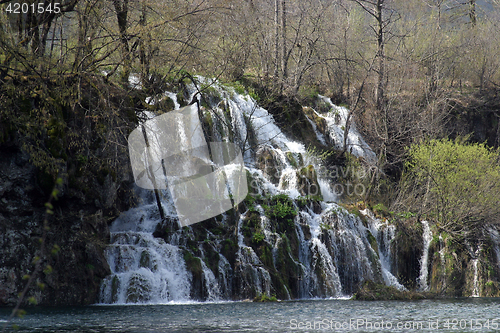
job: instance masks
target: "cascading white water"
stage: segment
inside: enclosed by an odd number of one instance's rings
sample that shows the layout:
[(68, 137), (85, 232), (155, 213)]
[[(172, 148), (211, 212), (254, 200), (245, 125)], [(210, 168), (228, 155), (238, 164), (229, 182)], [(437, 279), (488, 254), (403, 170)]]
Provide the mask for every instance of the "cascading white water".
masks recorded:
[(212, 270), (208, 267), (207, 266), (203, 260), (199, 260), (202, 268), (203, 279), (205, 283), (205, 291), (206, 289), (208, 295), (207, 296), (206, 300), (209, 301), (214, 301), (219, 299), (220, 297), (220, 292), (219, 283), (214, 274)]
[[(322, 114), (314, 110), (316, 116), (325, 120), (328, 125), (327, 131), (324, 135), (317, 130), (316, 126), (313, 126), (319, 141), (325, 141), (325, 134), (328, 138), (326, 141), (339, 149), (343, 149), (344, 137), (344, 131), (349, 115), (349, 110), (344, 107), (338, 106), (332, 103), (331, 99), (320, 95), (319, 98), (325, 102), (330, 108), (327, 114)], [(376, 161), (376, 155), (358, 132), (355, 123), (351, 120), (351, 121), (346, 142), (348, 147), (346, 149), (356, 156), (362, 157), (367, 161), (372, 163)]]
[(218, 270), (219, 282), (219, 289), (220, 293), (218, 296), (223, 299), (230, 299), (231, 295), (231, 287), (230, 282), (232, 279), (233, 271), (229, 262), (222, 254), (219, 254)]
[[(125, 213), (113, 223), (111, 243), (106, 251), (107, 259), (113, 273), (102, 282), (100, 302), (105, 303), (159, 303), (190, 300), (193, 295), (194, 277), (187, 266), (186, 256), (199, 260), (203, 300), (239, 299), (261, 294), (269, 296), (278, 289), (276, 277), (279, 261), (279, 254), (285, 243), (285, 236), (273, 230), (272, 222), (266, 217), (263, 207), (256, 205), (254, 213), (260, 215), (259, 227), (263, 235), (263, 243), (271, 249), (272, 267), (266, 266), (243, 233), (243, 225), (249, 212), (239, 212), (233, 231), (237, 245), (231, 261), (220, 253), (222, 239), (207, 230), (207, 239), (211, 241), (194, 249), (187, 244), (187, 240), (195, 237), (190, 227), (173, 233), (166, 238), (168, 243), (151, 235), (160, 221), (156, 205), (145, 199), (148, 203)], [(297, 268), (296, 286), (287, 282), (282, 285), (284, 298), (340, 297), (352, 294), (356, 286), (366, 279), (382, 282), (403, 289), (391, 272), (390, 244), (394, 236), (393, 227), (382, 223), (372, 217), (368, 217), (369, 229), (363, 223), (360, 219), (336, 204), (337, 196), (332, 189), (331, 181), (318, 173), (317, 179), (324, 202), (314, 211), (308, 206), (300, 208), (294, 203), (297, 214), (293, 220), (292, 232), (297, 241), (295, 254), (287, 253), (287, 257)], [(212, 106), (212, 118), (213, 135), (217, 140), (237, 143), (243, 151), (245, 167), (252, 179), (253, 191), (263, 196), (286, 194), (288, 198), (295, 199), (302, 197), (298, 170), (311, 164), (316, 171), (321, 167), (318, 160), (310, 156), (302, 143), (291, 140), (283, 134), (269, 113), (248, 96), (238, 94), (215, 83), (214, 88), (224, 102)], [(321, 97), (331, 105), (333, 111), (327, 115), (320, 115), (328, 122), (328, 132), (322, 137), (316, 128), (318, 138), (336, 145), (341, 139), (340, 123), (335, 118), (345, 119), (347, 110), (334, 106), (328, 99)], [(349, 134), (348, 142), (354, 154), (364, 157), (366, 161), (373, 160), (375, 155), (353, 126)], [(269, 175), (260, 168), (255, 157), (267, 151), (279, 167), (276, 175)], [(168, 197), (164, 192), (163, 206), (168, 216), (175, 218), (175, 211)], [(208, 264), (207, 247), (213, 252), (219, 251), (217, 265)], [(374, 251), (367, 238), (370, 230), (379, 244), (378, 254)], [(167, 92), (161, 95), (173, 99), (175, 107), (179, 107), (175, 94)], [(257, 147), (250, 145), (248, 134), (250, 130), (254, 133)], [(197, 90), (192, 85), (189, 93), (191, 99)], [(159, 98), (149, 98), (148, 102), (153, 103)], [(290, 157), (300, 162), (292, 163)], [(272, 181), (271, 176), (276, 176), (277, 180)]]
[(439, 240), (440, 248), (439, 252), (441, 264), (442, 276), (442, 283), (445, 283), (446, 277), (446, 267), (445, 248), (444, 241), (442, 236), (440, 234), (439, 236)]
[(473, 275), (472, 288), (471, 297), (480, 297), (478, 269), (479, 258), (483, 244), (481, 243), (480, 242), (474, 252), (473, 248), (472, 248), (469, 243), (469, 251), (471, 254), (472, 258), (471, 262), (473, 271)]
[(497, 260), (497, 264), (500, 270), (500, 234), (498, 230), (492, 228), (489, 230), (491, 239), (493, 244), (493, 248), (495, 252)]
[(472, 260), (473, 269), (474, 273), (473, 282), (472, 297), (480, 297), (479, 289), (478, 272), (478, 259), (476, 258)]
[[(130, 303), (166, 303), (172, 301), (184, 301), (189, 300), (191, 278), (191, 274), (187, 271), (181, 250), (177, 246), (165, 243), (162, 239), (154, 238), (148, 227), (152, 220), (144, 215), (139, 220), (137, 226), (133, 226), (127, 218), (131, 215), (137, 218), (137, 211), (132, 211), (129, 215), (116, 219), (111, 228), (111, 243), (107, 248), (105, 252), (112, 274), (105, 279), (101, 286), (100, 302), (121, 304)], [(142, 207), (148, 210), (153, 209), (152, 205)]]
[(427, 291), (429, 289), (428, 282), (428, 262), (429, 250), (430, 244), (432, 240), (432, 233), (430, 229), (429, 225), (427, 221), (422, 221), (423, 231), (423, 249), (422, 256), (420, 260), (420, 275), (418, 279), (418, 286), (419, 290), (423, 291)]
[(369, 229), (371, 233), (376, 240), (378, 245), (378, 254), (380, 261), (381, 269), (383, 278), (386, 285), (392, 286), (400, 290), (406, 290), (406, 288), (398, 282), (397, 278), (392, 274), (391, 253), (391, 246), (395, 236), (395, 226), (382, 221), (374, 217), (372, 213), (367, 209), (360, 212), (368, 217), (369, 225)]

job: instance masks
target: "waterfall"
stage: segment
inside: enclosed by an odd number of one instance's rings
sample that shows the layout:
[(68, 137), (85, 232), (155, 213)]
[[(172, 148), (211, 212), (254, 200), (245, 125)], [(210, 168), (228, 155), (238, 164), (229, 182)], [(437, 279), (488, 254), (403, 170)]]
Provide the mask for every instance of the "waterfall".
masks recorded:
[(495, 252), (497, 260), (497, 265), (500, 270), (500, 235), (498, 230), (496, 229), (490, 228), (492, 229), (489, 229), (490, 236), (493, 244), (493, 248)]
[(231, 284), (233, 272), (230, 264), (228, 260), (221, 254), (219, 254), (218, 270), (218, 274), (219, 278), (218, 280), (220, 285), (219, 292), (220, 292), (219, 297), (223, 299), (230, 299), (231, 293)]
[(111, 243), (105, 251), (106, 258), (110, 267), (112, 274), (105, 279), (101, 286), (100, 302), (121, 304), (128, 303), (166, 303), (172, 301), (185, 301), (189, 299), (191, 277), (186, 268), (182, 253), (177, 246), (165, 243), (162, 239), (154, 238), (150, 232), (139, 232), (132, 230), (127, 230), (126, 222), (118, 218), (111, 228), (115, 230), (123, 226), (125, 230), (111, 232)]
[(396, 288), (400, 290), (407, 290), (404, 286), (400, 284), (396, 277), (392, 274), (392, 269), (391, 246), (395, 236), (395, 226), (387, 223), (375, 218), (369, 210), (363, 210), (362, 213), (369, 218), (370, 223), (369, 230), (377, 242), (378, 248), (378, 254), (383, 278), (386, 285), (394, 286)]
[[(282, 299), (328, 297), (343, 297), (352, 295), (364, 280), (371, 280), (404, 289), (391, 272), (391, 244), (395, 234), (395, 227), (366, 214), (362, 218), (348, 212), (338, 204), (338, 197), (333, 190), (333, 180), (317, 170), (324, 168), (321, 161), (306, 149), (303, 143), (289, 139), (276, 124), (272, 115), (256, 103), (250, 96), (237, 93), (232, 89), (216, 83), (213, 87), (213, 104), (200, 110), (213, 140), (236, 143), (241, 148), (251, 198), (236, 209), (206, 221), (175, 230), (176, 210), (168, 191), (162, 191), (162, 204), (170, 226), (160, 219), (152, 194), (145, 190), (136, 191), (143, 202), (140, 206), (123, 213), (111, 226), (111, 242), (105, 253), (112, 272), (102, 283), (100, 302), (109, 304), (182, 302), (191, 300), (210, 301), (251, 298), (261, 295), (277, 295)], [(340, 128), (349, 110), (332, 105), (329, 99), (320, 97), (331, 109), (328, 114), (314, 113), (327, 122), (323, 132), (309, 119), (320, 142), (336, 145), (341, 142), (343, 133)], [(352, 124), (348, 140), (352, 153), (369, 161), (376, 156)], [(165, 92), (160, 95), (148, 98), (146, 102), (153, 104), (164, 98), (171, 98), (177, 110), (180, 106), (175, 92)], [(269, 203), (275, 196), (284, 210), (277, 212), (271, 219)], [(197, 90), (194, 85), (188, 85), (188, 100), (192, 99)], [(200, 77), (200, 82), (207, 84), (208, 80)], [(371, 244), (371, 234), (377, 244)]]
[(471, 253), (472, 259), (471, 261), (473, 269), (473, 275), (472, 288), (471, 297), (480, 297), (479, 283), (478, 268), (479, 259), (481, 252), (481, 251), (483, 244), (479, 243), (475, 251), (473, 251), (471, 246), (469, 244), (469, 252)]
[[(319, 98), (331, 108), (326, 114), (322, 114), (314, 110), (315, 116), (325, 120), (328, 126), (325, 134), (328, 138), (329, 143), (333, 145), (339, 149), (343, 149), (344, 135), (344, 129), (346, 125), (349, 114), (349, 110), (344, 107), (339, 107), (332, 103), (331, 99), (320, 95)], [(346, 143), (347, 141), (348, 151), (349, 151), (356, 156), (362, 157), (367, 161), (374, 163), (376, 162), (376, 155), (362, 137), (357, 130), (355, 123), (351, 122)], [(324, 139), (323, 133), (320, 133), (316, 130), (319, 140)]]
[(439, 240), (440, 248), (439, 252), (441, 265), (442, 271), (442, 283), (444, 284), (446, 280), (446, 267), (445, 250), (445, 246), (443, 238), (440, 234), (439, 236)]
[(422, 256), (420, 260), (420, 275), (418, 279), (418, 286), (419, 290), (423, 291), (427, 291), (429, 289), (428, 282), (428, 262), (429, 250), (430, 244), (432, 240), (432, 233), (430, 229), (429, 225), (427, 221), (422, 221), (423, 231), (423, 247)]
[(473, 280), (473, 284), (472, 297), (480, 297), (479, 289), (478, 272), (478, 258), (476, 258), (472, 260), (473, 269), (474, 273)]
[(209, 268), (207, 266), (203, 260), (200, 260), (200, 262), (202, 267), (203, 279), (205, 283), (205, 288), (208, 294), (207, 299), (209, 301), (214, 301), (219, 299), (220, 295), (220, 291), (219, 284), (212, 270)]
[(263, 264), (252, 247), (248, 246), (244, 243), (244, 237), (242, 233), (242, 223), (245, 216), (243, 213), (238, 222), (237, 232), (238, 234), (238, 249), (236, 262), (238, 268), (237, 272), (242, 280), (242, 292), (245, 298), (251, 297), (251, 289), (255, 289), (256, 294), (261, 294), (270, 295), (271, 285), (271, 278), (269, 272), (263, 268)]

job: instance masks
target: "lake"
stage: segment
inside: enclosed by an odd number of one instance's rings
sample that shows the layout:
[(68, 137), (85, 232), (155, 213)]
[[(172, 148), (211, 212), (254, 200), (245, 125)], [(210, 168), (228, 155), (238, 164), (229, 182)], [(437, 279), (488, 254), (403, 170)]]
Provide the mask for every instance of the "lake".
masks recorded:
[[(27, 309), (27, 315), (23, 318), (17, 318), (12, 322), (20, 327), (16, 332), (97, 332), (101, 333), (118, 332), (356, 332), (500, 332), (500, 298), (471, 298), (464, 299), (425, 300), (417, 301), (357, 301), (337, 299), (327, 300), (304, 300), (269, 303), (237, 302), (168, 304), (162, 305), (141, 305), (119, 306), (98, 305), (82, 307), (40, 307)], [(9, 314), (9, 309), (3, 307), (0, 311), (0, 322), (2, 326)]]

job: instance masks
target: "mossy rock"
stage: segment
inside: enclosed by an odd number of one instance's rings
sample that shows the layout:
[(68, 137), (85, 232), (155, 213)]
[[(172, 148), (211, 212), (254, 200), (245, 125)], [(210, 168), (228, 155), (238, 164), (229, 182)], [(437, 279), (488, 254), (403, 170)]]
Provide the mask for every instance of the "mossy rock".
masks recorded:
[(183, 107), (188, 105), (188, 100), (187, 102), (185, 96), (183, 92), (180, 92), (176, 94), (177, 100), (180, 106)]
[(367, 230), (367, 238), (372, 248), (375, 252), (376, 253), (378, 253), (378, 245), (377, 241), (370, 231)]
[(294, 219), (297, 215), (297, 211), (292, 200), (288, 196), (284, 194), (280, 194), (272, 197), (267, 200), (267, 205), (263, 205), (264, 210), (266, 215), (272, 223), (272, 232), (284, 233), (294, 231)]
[(319, 185), (316, 171), (312, 165), (309, 165), (297, 171), (298, 183), (298, 189), (300, 194), (304, 196), (322, 197), (321, 190)]
[(295, 140), (303, 142), (307, 146), (324, 147), (319, 141), (312, 127), (302, 109), (302, 105), (296, 99), (281, 95), (280, 97), (275, 95), (270, 98), (266, 98), (263, 101), (261, 106), (267, 110), (271, 114), (272, 114), (277, 124), (282, 130), (284, 134)]
[[(430, 258), (431, 262), (430, 269), (430, 291), (442, 294), (446, 296), (457, 297), (470, 296), (472, 291), (472, 283), (473, 275), (471, 267), (467, 268), (470, 258), (467, 250), (457, 244), (445, 241), (441, 243), (431, 243), (428, 253), (433, 254)], [(444, 268), (443, 264), (439, 250), (443, 250), (444, 260)]]
[(286, 152), (286, 156), (288, 163), (294, 167), (294, 168), (298, 168), (299, 165), (298, 165), (297, 161), (292, 152)]
[(184, 254), (184, 258), (186, 265), (187, 269), (193, 273), (195, 275), (201, 275), (202, 273), (202, 269), (201, 260), (199, 257), (195, 257), (191, 252), (187, 251)]
[(139, 303), (146, 302), (150, 300), (151, 291), (151, 287), (146, 279), (139, 275), (135, 275), (130, 278), (129, 285), (127, 289), (127, 296), (126, 303)]
[(149, 252), (145, 251), (144, 250), (141, 254), (140, 262), (139, 265), (140, 267), (149, 268), (150, 266), (151, 260)]
[(303, 107), (303, 111), (306, 116), (312, 121), (314, 122), (319, 132), (325, 135), (327, 134), (327, 130), (328, 126), (326, 121), (325, 119), (320, 117), (316, 114), (312, 108), (308, 107)]
[(483, 297), (500, 297), (500, 285), (498, 281), (494, 281), (491, 280), (487, 281), (486, 281), (483, 288)]
[(275, 295), (269, 296), (265, 294), (259, 294), (261, 295), (257, 295), (253, 300), (253, 302), (277, 302), (278, 300)]
[(257, 152), (257, 157), (256, 164), (258, 168), (262, 170), (270, 181), (275, 185), (279, 184), (281, 173), (284, 167), (275, 152), (271, 149), (267, 147), (264, 147)]

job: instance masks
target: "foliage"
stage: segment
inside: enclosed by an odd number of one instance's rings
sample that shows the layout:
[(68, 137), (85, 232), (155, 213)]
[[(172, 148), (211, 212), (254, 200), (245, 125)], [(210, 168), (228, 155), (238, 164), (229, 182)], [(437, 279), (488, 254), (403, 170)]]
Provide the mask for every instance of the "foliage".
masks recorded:
[(382, 203), (378, 203), (372, 207), (372, 209), (376, 216), (388, 217), (388, 216), (392, 215), (388, 208)]
[(269, 296), (265, 294), (261, 294), (257, 296), (253, 299), (253, 302), (276, 302), (278, 301), (275, 295)]
[(333, 230), (333, 226), (329, 224), (325, 223), (320, 223), (320, 228), (323, 230)]
[[(27, 294), (35, 280), (39, 279), (40, 270), (47, 276), (52, 274), (53, 270), (52, 266), (44, 263), (47, 254), (46, 252), (47, 232), (50, 231), (49, 220), (52, 215), (54, 215), (53, 206), (52, 202), (58, 200), (59, 190), (63, 182), (62, 178), (57, 178), (48, 200), (45, 204), (46, 209), (45, 210), (41, 234), (39, 240), (40, 246), (38, 255), (34, 257), (32, 264), (33, 264), (34, 268), (31, 274), (25, 274), (22, 279), (28, 281), (20, 294), (19, 292), (19, 298), (9, 317), (2, 327), (2, 331), (3, 333), (8, 324), (16, 315), (21, 318), (26, 314), (26, 311), (19, 308), (22, 304), (27, 296)], [(49, 253), (54, 256), (58, 254), (60, 247), (55, 243)], [(38, 302), (35, 296), (30, 296), (27, 300), (30, 305), (36, 305)], [(39, 290), (43, 291), (47, 285), (37, 280), (37, 286)], [(16, 324), (12, 326), (16, 329)]]
[(285, 194), (280, 194), (274, 196), (269, 199), (269, 205), (265, 205), (263, 206), (267, 216), (274, 219), (289, 220), (293, 219), (297, 214), (296, 210), (291, 199)]
[[(135, 112), (137, 96), (89, 75), (62, 77), (54, 76), (44, 78), (31, 77), (27, 78), (16, 77), (0, 85), (0, 117), (5, 130), (0, 136), (6, 141), (18, 141), (20, 145), (30, 156), (30, 161), (40, 172), (39, 181), (43, 189), (50, 191), (57, 176), (60, 175), (70, 187), (80, 189), (91, 193), (87, 178), (96, 179), (101, 185), (109, 174), (115, 180), (117, 174), (123, 173), (127, 166), (122, 162), (127, 158), (125, 138), (138, 120)], [(120, 99), (120, 106), (115, 100)]]
[(259, 244), (265, 239), (265, 235), (259, 232), (257, 232), (253, 234), (252, 241), (253, 243), (258, 245)]
[(335, 156), (335, 151), (331, 150), (324, 150), (314, 146), (310, 146), (307, 148), (306, 155), (306, 159), (310, 159), (318, 163), (324, 163), (329, 159)]
[(320, 202), (322, 201), (322, 197), (317, 195), (308, 195), (304, 196), (301, 196), (296, 199), (297, 206), (300, 208), (302, 208), (309, 204), (309, 203)]
[(447, 232), (454, 237), (462, 237), (482, 231), (487, 225), (498, 222), (500, 215), (500, 168), (498, 162), (498, 151), (487, 148), (484, 144), (466, 144), (463, 139), (450, 140), (429, 140), (413, 146), (407, 152), (408, 156), (403, 177), (401, 199), (407, 211), (417, 212), (427, 218), (436, 221), (439, 228)]

